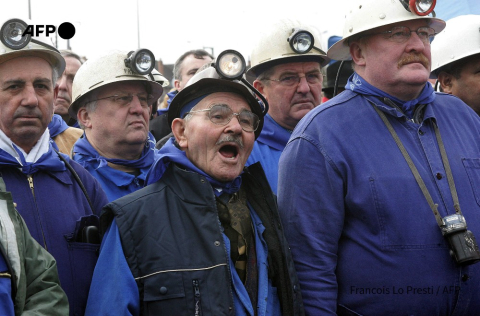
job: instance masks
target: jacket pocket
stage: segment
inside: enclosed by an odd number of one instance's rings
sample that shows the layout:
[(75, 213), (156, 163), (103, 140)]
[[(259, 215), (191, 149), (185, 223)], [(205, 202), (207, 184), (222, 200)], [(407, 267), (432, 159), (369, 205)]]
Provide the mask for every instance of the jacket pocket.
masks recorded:
[(462, 162), (466, 171), (471, 186), (477, 203), (480, 207), (480, 158), (464, 158), (463, 157)]
[(169, 299), (176, 298), (180, 298), (185, 297), (185, 289), (184, 289), (182, 273), (180, 272), (168, 272), (166, 273), (160, 273), (149, 277), (145, 279), (144, 284), (144, 301), (152, 301)]
[(83, 315), (85, 312), (86, 303), (95, 265), (97, 261), (99, 249), (100, 245), (80, 242), (68, 242), (69, 257), (72, 274), (72, 284), (68, 285), (62, 283), (62, 287), (66, 286), (65, 290), (70, 292), (69, 295), (69, 301), (71, 308), (74, 312), (75, 315)]
[(161, 273), (148, 277), (144, 281), (144, 296), (143, 298), (144, 314), (149, 315), (160, 315), (166, 311), (167, 311), (172, 315), (188, 315), (184, 310), (185, 309), (193, 310), (187, 307), (185, 301), (186, 292), (184, 286), (182, 272), (164, 272), (166, 273)]

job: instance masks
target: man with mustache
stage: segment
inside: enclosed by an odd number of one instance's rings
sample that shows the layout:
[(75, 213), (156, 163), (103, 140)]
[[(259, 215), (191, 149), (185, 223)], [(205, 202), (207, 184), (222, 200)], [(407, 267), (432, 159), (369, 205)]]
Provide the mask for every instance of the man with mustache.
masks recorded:
[[(0, 174), (18, 210), (35, 240), (56, 259), (61, 286), (67, 295), (70, 306), (70, 315), (84, 315), (86, 300), (99, 246), (98, 235), (98, 214), (107, 201), (105, 194), (98, 183), (85, 169), (65, 155), (56, 152), (47, 127), (52, 120), (54, 101), (58, 91), (57, 78), (64, 71), (65, 61), (58, 51), (48, 44), (49, 40), (44, 37), (27, 38), (15, 35), (28, 25), (35, 25), (16, 19), (11, 19), (2, 24), (2, 40), (0, 46)], [(52, 301), (51, 312), (30, 312), (35, 315), (66, 314), (65, 310)], [(2, 217), (0, 233), (15, 238), (8, 229), (7, 223)], [(12, 244), (7, 244), (4, 250), (10, 254)], [(18, 267), (21, 263), (17, 259), (11, 266)], [(35, 260), (35, 257), (26, 256), (24, 261)], [(27, 305), (36, 304), (34, 296)], [(39, 265), (38, 270), (47, 269), (47, 266)], [(30, 288), (28, 295), (35, 291), (35, 288)], [(90, 237), (97, 237), (95, 243)], [(1, 193), (5, 193), (5, 188), (1, 188)], [(87, 230), (93, 234), (84, 234)], [(26, 291), (23, 286), (19, 291)], [(34, 247), (30, 244), (25, 246)]]
[[(258, 42), (251, 54), (251, 67), (247, 74), (253, 81), (254, 87), (261, 92), (270, 105), (269, 112), (265, 118), (265, 124), (261, 134), (256, 141), (251, 154), (246, 165), (261, 162), (273, 191), (277, 193), (278, 169), (278, 161), (292, 131), (305, 114), (321, 103), (321, 99), (323, 76), (320, 68), (327, 64), (329, 60), (321, 47), (321, 38), (317, 29), (312, 26), (305, 25), (297, 21), (285, 19), (279, 21), (261, 35)], [(301, 31), (308, 32), (312, 37), (313, 46), (307, 51), (299, 52), (294, 50), (296, 41), (293, 36)]]
[(432, 57), (433, 61), (431, 78), (437, 78), (439, 84), (442, 92), (448, 93), (458, 97), (467, 104), (480, 116), (480, 15), (472, 15), (464, 15), (453, 18), (447, 21), (448, 27), (438, 35), (432, 45)]
[[(147, 128), (153, 102), (159, 98), (163, 91), (162, 85), (145, 75), (135, 72), (126, 65), (125, 60), (133, 54), (121, 51), (115, 51), (85, 62), (78, 71), (73, 82), (73, 102), (69, 110), (70, 115), (77, 118), (80, 125), (84, 130), (84, 134), (75, 144), (73, 148), (73, 159), (81, 164), (99, 181), (106, 193), (110, 202), (144, 186), (146, 174), (156, 157), (155, 140)], [(167, 81), (162, 75), (158, 74), (159, 79), (162, 78)]]
[[(91, 288), (86, 315), (166, 315), (256, 315), (260, 316), (303, 315), (300, 292), (289, 250), (284, 238), (273, 195), (261, 166), (257, 164), (243, 168), (262, 127), (264, 112), (249, 88), (238, 81), (220, 77), (215, 68), (210, 64), (197, 73), (172, 101), (168, 111), (168, 118), (174, 134), (160, 150), (159, 158), (152, 167), (147, 180), (148, 186), (106, 205), (101, 221), (106, 232)], [(239, 61), (240, 57), (233, 57), (231, 62)]]
[(342, 39), (329, 48), (327, 55), (334, 60), (352, 60), (354, 72), (347, 82), (345, 91), (308, 113), (296, 127), (280, 159), (278, 200), (279, 210), (298, 274), (307, 315), (477, 315), (480, 308), (480, 252), (475, 238), (480, 237), (480, 118), (464, 103), (454, 96), (435, 92), (428, 81), (431, 67), (431, 39), (445, 28), (445, 21), (428, 15), (428, 1), (417, 2), (400, 0), (371, 0), (358, 2), (347, 11)]

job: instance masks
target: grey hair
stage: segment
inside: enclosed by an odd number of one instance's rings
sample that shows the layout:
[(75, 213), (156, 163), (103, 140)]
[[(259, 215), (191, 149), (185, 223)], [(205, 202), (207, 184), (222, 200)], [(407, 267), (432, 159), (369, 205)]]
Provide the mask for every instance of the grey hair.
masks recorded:
[(60, 54), (65, 58), (67, 57), (71, 57), (76, 59), (82, 64), (84, 63), (81, 57), (77, 54), (70, 50), (60, 50)]
[[(84, 104), (79, 107), (79, 111), (81, 108), (85, 108), (87, 112), (93, 112), (96, 110), (98, 101), (95, 100), (97, 98), (97, 92), (96, 90), (89, 92), (88, 98), (91, 99), (92, 99), (96, 101), (87, 101), (83, 103)], [(81, 129), (85, 130), (85, 126), (82, 124), (80, 120), (77, 120), (79, 125)]]
[(181, 75), (181, 71), (183, 62), (185, 58), (191, 55), (192, 55), (197, 59), (204, 59), (206, 55), (207, 56), (211, 58), (213, 61), (214, 57), (212, 55), (205, 50), (201, 49), (196, 49), (198, 50), (191, 50), (186, 52), (180, 56), (177, 60), (174, 65), (173, 71), (174, 79), (178, 80), (182, 80)]
[(52, 83), (54, 88), (58, 80), (59, 76), (59, 75), (57, 67), (53, 67), (52, 65)]
[(274, 66), (267, 69), (263, 72), (257, 77), (257, 80), (262, 82), (265, 84), (267, 84), (268, 79), (275, 73), (275, 66)]

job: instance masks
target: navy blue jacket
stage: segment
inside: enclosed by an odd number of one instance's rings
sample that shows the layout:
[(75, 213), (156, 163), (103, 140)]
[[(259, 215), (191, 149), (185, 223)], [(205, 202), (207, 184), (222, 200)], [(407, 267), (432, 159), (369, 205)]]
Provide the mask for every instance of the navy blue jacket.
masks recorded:
[[(104, 192), (98, 183), (87, 171), (71, 159), (69, 162), (81, 179), (93, 204), (94, 210), (91, 209), (83, 192), (70, 171), (54, 172), (48, 172), (40, 171), (33, 174), (33, 191), (26, 176), (16, 168), (10, 167), (0, 168), (0, 173), (6, 184), (7, 190), (11, 192), (18, 211), (24, 219), (32, 235), (36, 241), (51, 253), (56, 260), (61, 284), (68, 297), (70, 305), (70, 315), (83, 315), (93, 271), (98, 255), (99, 244), (79, 243), (77, 237), (82, 234), (81, 227), (88, 223), (93, 224), (99, 220), (94, 213), (99, 213), (101, 209), (108, 201)], [(84, 223), (77, 223), (82, 217)]]

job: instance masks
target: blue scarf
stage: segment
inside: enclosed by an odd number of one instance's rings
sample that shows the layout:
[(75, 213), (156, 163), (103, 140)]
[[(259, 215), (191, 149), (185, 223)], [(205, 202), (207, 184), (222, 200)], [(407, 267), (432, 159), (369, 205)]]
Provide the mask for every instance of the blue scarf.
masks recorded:
[(159, 116), (164, 114), (169, 111), (168, 110), (173, 98), (178, 94), (178, 91), (177, 90), (167, 93), (167, 95), (169, 98), (167, 100), (167, 107), (165, 108), (159, 109), (158, 108), (157, 113)]
[(274, 121), (268, 113), (264, 119), (264, 123), (263, 128), (260, 135), (257, 140), (259, 142), (268, 145), (268, 146), (280, 151), (283, 151), (291, 135), (291, 131), (284, 128)]
[(51, 121), (48, 126), (50, 134), (51, 139), (52, 138), (65, 131), (69, 127), (65, 121), (64, 121), (60, 115), (56, 114), (54, 114)]
[(354, 72), (349, 78), (347, 83), (345, 87), (347, 89), (361, 94), (374, 96), (383, 98), (385, 97), (391, 100), (397, 104), (404, 112), (409, 118), (412, 118), (414, 109), (417, 104), (428, 104), (434, 101), (435, 95), (433, 87), (428, 83), (426, 83), (420, 95), (415, 99), (408, 101), (404, 101), (394, 97), (379, 89), (371, 85), (361, 77), (361, 76)]
[(140, 169), (149, 168), (152, 164), (154, 162), (157, 150), (155, 148), (155, 143), (153, 135), (150, 132), (140, 158), (136, 160), (112, 159), (101, 156), (99, 154), (88, 141), (85, 134), (76, 142), (73, 148), (75, 155), (75, 160), (82, 163), (99, 163), (97, 169), (107, 166), (107, 162), (111, 163)]
[(57, 154), (53, 149), (52, 145), (53, 141), (50, 140), (49, 144), (49, 148), (47, 152), (42, 155), (37, 161), (33, 162), (27, 162), (23, 154), (16, 145), (12, 143), (13, 148), (17, 153), (19, 157), (15, 158), (5, 151), (0, 148), (0, 167), (15, 167), (21, 169), (22, 172), (27, 175), (33, 174), (39, 171), (65, 171), (66, 169), (64, 162), (60, 160)]
[[(241, 184), (241, 177), (239, 176), (230, 182), (221, 182), (214, 179), (196, 166), (187, 158), (186, 153), (175, 146), (173, 136), (167, 142), (160, 150), (160, 157), (152, 166), (147, 176), (146, 181), (147, 185), (156, 182), (161, 178), (171, 162), (178, 164), (191, 171), (195, 172), (204, 176), (215, 189), (214, 191), (217, 196), (224, 192), (231, 194), (239, 191)], [(220, 188), (222, 191), (215, 190)]]

